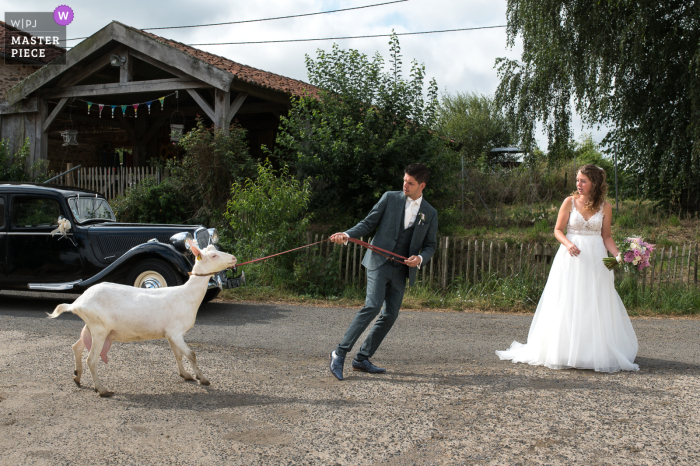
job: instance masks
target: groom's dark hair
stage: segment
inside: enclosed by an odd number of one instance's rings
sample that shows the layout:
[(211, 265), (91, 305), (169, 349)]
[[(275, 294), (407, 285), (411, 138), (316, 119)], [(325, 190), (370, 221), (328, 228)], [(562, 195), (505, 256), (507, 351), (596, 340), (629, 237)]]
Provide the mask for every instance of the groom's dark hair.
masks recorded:
[(420, 163), (414, 163), (409, 165), (404, 169), (404, 173), (412, 177), (419, 183), (427, 183), (429, 179), (430, 174), (428, 168), (424, 165)]

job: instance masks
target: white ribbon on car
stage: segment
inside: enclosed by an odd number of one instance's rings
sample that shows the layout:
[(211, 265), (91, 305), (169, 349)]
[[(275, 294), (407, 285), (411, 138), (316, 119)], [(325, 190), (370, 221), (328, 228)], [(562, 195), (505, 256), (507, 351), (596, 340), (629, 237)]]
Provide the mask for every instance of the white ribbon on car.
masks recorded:
[(67, 232), (71, 229), (71, 225), (70, 221), (59, 215), (58, 222), (58, 228), (50, 232), (52, 237), (56, 234), (61, 235), (61, 238), (68, 238)]

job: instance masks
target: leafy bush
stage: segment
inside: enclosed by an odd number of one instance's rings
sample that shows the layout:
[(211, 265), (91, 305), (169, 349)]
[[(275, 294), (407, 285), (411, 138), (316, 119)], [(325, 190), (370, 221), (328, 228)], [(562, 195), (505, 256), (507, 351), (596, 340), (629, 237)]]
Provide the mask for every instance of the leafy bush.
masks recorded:
[(148, 178), (143, 182), (129, 189), (125, 196), (121, 196), (110, 202), (118, 221), (130, 223), (153, 223), (176, 224), (186, 223), (191, 216), (191, 199), (183, 192), (179, 180), (172, 178), (165, 179), (159, 185), (153, 178)]
[[(311, 217), (307, 212), (311, 195), (309, 179), (301, 182), (291, 175), (287, 166), (278, 171), (273, 169), (270, 161), (258, 165), (256, 180), (249, 178), (242, 182), (237, 181), (233, 183), (225, 215), (231, 235), (230, 239), (237, 256), (242, 260), (249, 260), (298, 247), (308, 228)], [(280, 286), (291, 285), (294, 273), (294, 260), (298, 253), (291, 253), (251, 265), (246, 274), (259, 284), (271, 284)]]
[(46, 161), (42, 160), (35, 163), (27, 169), (27, 160), (29, 156), (29, 138), (27, 138), (17, 152), (11, 154), (8, 139), (0, 139), (0, 181), (15, 181), (20, 182), (24, 181), (40, 183), (50, 178), (46, 171)]

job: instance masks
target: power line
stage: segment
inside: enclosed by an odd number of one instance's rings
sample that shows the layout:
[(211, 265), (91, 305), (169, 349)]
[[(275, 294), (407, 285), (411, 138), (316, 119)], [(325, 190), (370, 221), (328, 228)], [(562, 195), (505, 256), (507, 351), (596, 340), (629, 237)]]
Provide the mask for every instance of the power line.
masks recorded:
[[(284, 16), (249, 20), (245, 20), (229, 22), (193, 25), (163, 27), (142, 28), (141, 31), (153, 30), (176, 29), (202, 27), (228, 25), (248, 23), (268, 21), (301, 17), (312, 16), (333, 13), (356, 10), (405, 2), (410, 0), (393, 0), (387, 2), (347, 8), (318, 12), (302, 14)], [(88, 39), (86, 37), (79, 38), (67, 39), (67, 41), (80, 40)]]
[[(191, 46), (202, 46), (225, 45), (239, 45), (256, 44), (279, 43), (297, 42), (318, 41), (334, 40), (357, 39), (366, 38), (389, 37), (393, 34), (379, 34), (375, 35), (350, 36), (338, 37), (321, 38), (299, 39), (278, 40), (260, 41), (236, 42), (207, 43), (193, 44), (185, 44)], [(455, 29), (416, 32), (396, 33), (397, 36), (431, 34), (475, 30), (486, 29), (503, 28), (508, 27), (505, 25), (499, 25), (495, 26), (491, 26)]]

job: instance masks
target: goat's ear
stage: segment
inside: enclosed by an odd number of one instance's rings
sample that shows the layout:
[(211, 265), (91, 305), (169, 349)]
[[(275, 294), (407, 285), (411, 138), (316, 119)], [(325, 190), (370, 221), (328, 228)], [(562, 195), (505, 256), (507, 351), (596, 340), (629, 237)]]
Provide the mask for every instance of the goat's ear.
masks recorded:
[(201, 254), (202, 254), (200, 250), (197, 246), (195, 242), (192, 240), (188, 240), (188, 243), (191, 251), (197, 259), (201, 260)]

